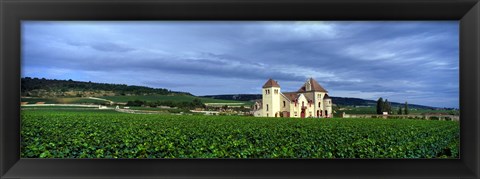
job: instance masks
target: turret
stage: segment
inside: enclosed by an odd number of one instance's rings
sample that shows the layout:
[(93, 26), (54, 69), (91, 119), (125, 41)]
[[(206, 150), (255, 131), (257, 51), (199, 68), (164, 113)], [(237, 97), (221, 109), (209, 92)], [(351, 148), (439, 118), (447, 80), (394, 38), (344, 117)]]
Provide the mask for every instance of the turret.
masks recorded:
[(330, 97), (329, 98), (328, 94), (325, 94), (325, 95), (323, 99), (324, 103), (325, 107), (324, 105), (324, 109), (326, 116), (324, 117), (333, 117), (332, 110), (332, 101)]

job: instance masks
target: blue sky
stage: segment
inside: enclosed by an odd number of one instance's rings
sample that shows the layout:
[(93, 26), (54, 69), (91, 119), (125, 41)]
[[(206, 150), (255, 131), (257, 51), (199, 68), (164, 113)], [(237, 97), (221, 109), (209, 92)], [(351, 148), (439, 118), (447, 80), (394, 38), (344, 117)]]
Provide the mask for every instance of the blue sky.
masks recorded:
[(231, 21), (75, 21), (22, 21), (22, 76), (56, 79), (68, 79), (97, 82), (148, 86), (188, 92), (197, 95), (224, 94), (260, 94), (262, 85), (270, 78), (277, 80), (284, 91), (296, 91), (309, 76), (315, 78), (332, 96), (353, 97), (376, 100), (380, 97), (387, 98), (391, 101), (413, 103), (441, 107), (459, 107), (459, 21)]

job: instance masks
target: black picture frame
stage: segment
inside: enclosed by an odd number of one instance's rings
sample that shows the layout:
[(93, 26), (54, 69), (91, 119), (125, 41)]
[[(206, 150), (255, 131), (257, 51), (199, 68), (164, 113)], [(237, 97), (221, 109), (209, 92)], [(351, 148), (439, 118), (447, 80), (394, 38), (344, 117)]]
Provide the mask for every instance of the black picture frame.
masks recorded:
[[(193, 178), (197, 177), (202, 178), (476, 178), (480, 177), (480, 124), (479, 119), (480, 103), (480, 4), (478, 0), (242, 0), (114, 0), (0, 0), (1, 27), (0, 36), (1, 46), (0, 77), (0, 178), (65, 178), (69, 177), (84, 178)], [(20, 24), (21, 20), (460, 20), (460, 78), (461, 142), (460, 159), (290, 159), (286, 160), (278, 159), (20, 159), (20, 104)]]

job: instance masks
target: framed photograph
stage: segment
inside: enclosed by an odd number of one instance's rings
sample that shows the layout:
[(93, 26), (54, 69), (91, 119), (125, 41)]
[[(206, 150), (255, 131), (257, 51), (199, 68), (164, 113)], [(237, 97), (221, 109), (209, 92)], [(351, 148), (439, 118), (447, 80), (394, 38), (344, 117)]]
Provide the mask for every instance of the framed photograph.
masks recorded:
[(246, 178), (279, 177), (306, 178), (416, 178), (420, 177), (479, 178), (479, 71), (480, 7), (477, 1), (414, 1), (402, 2), (342, 1), (336, 2), (320, 1), (100, 1), (2, 1), (1, 109), (1, 178), (61, 177), (98, 178), (188, 177)]

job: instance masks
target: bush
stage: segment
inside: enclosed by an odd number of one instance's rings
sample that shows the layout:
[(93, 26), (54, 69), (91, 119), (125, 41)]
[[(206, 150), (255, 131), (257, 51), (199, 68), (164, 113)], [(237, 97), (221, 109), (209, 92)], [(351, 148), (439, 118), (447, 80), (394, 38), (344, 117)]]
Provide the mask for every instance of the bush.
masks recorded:
[(431, 120), (439, 120), (439, 118), (435, 116), (433, 116), (428, 118)]
[(141, 106), (145, 104), (147, 102), (144, 101), (137, 100), (133, 101), (128, 101), (126, 105), (127, 106)]

